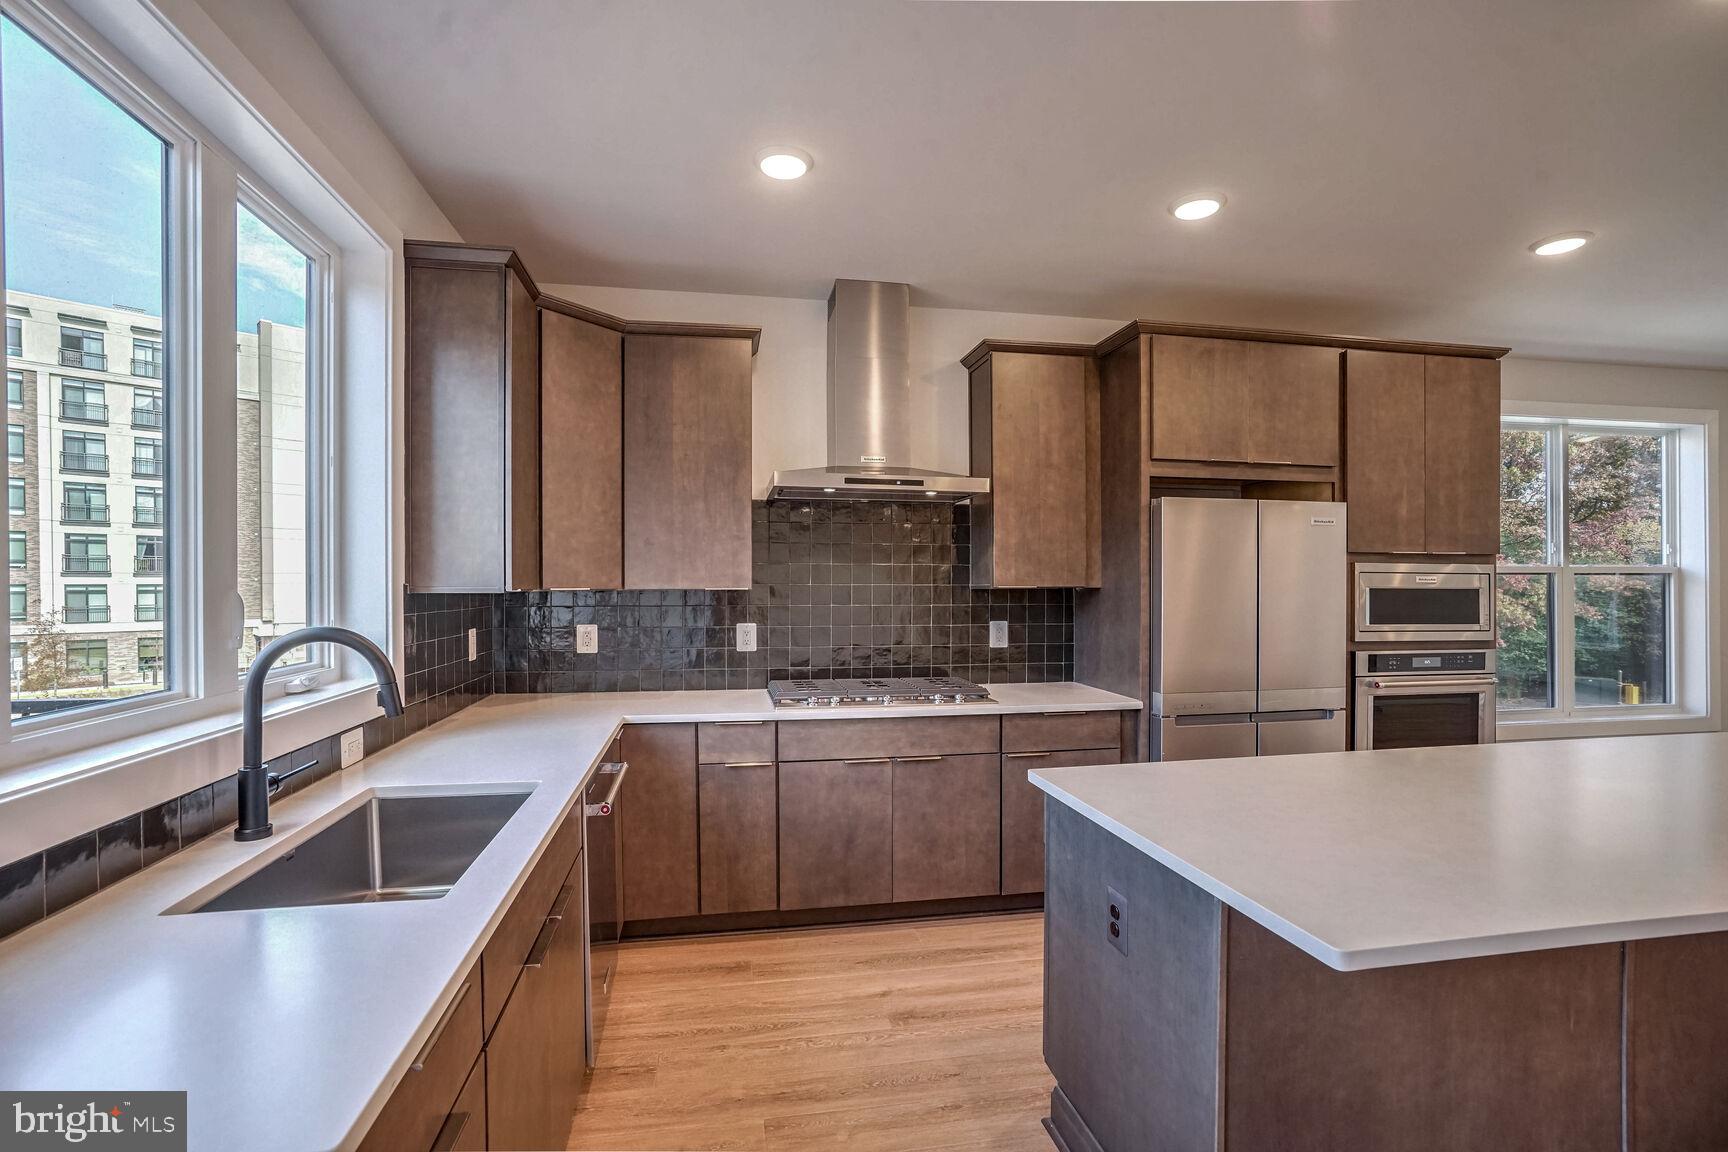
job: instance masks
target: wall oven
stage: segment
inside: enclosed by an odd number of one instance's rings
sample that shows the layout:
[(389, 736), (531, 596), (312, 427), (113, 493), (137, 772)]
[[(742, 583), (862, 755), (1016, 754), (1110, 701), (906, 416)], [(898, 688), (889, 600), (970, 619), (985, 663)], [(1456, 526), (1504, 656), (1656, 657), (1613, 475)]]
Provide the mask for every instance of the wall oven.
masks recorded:
[(1360, 750), (1495, 743), (1496, 692), (1495, 653), (1487, 650), (1356, 653), (1354, 748)]
[(1493, 594), (1495, 569), (1492, 564), (1447, 564), (1400, 562), (1364, 562), (1354, 565), (1354, 638), (1359, 642), (1405, 642), (1431, 640), (1460, 642), (1493, 641), (1495, 634)]

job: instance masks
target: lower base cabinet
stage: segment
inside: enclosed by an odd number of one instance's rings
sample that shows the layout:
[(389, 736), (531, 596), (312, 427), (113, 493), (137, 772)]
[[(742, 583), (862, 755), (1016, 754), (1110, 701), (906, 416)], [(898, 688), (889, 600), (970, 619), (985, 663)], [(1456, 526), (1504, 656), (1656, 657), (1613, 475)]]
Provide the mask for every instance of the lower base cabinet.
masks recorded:
[(893, 766), (889, 758), (782, 762), (779, 769), (779, 908), (786, 910), (889, 903), (893, 898)]
[(481, 975), (478, 963), (470, 972), (441, 1019), (437, 1023), (360, 1145), (361, 1152), (426, 1152), (447, 1127), (453, 1103), (465, 1094), (480, 1055), (482, 1042)]
[(1121, 759), (1118, 746), (1076, 751), (1005, 752), (1001, 758), (1001, 891), (1003, 895), (1038, 893), (1044, 890), (1044, 793), (1028, 780), (1028, 772), (1034, 769), (1117, 763)]
[(892, 764), (892, 896), (895, 903), (992, 895), (999, 890), (1000, 836), (1000, 774), (998, 758), (995, 754), (899, 757)]
[(698, 776), (700, 912), (705, 915), (773, 910), (778, 907), (777, 811), (778, 807), (776, 764), (768, 761), (701, 763)]
[(486, 1054), (488, 1144), (495, 1149), (552, 1149), (565, 1147), (582, 1086), (586, 1054), (584, 996), (587, 986), (583, 955), (583, 858), (579, 855), (538, 935), (488, 1043)]
[(474, 1066), (448, 1117), (431, 1147), (434, 1152), (484, 1152), (487, 1148), (487, 1109), (485, 1060), (483, 1056)]

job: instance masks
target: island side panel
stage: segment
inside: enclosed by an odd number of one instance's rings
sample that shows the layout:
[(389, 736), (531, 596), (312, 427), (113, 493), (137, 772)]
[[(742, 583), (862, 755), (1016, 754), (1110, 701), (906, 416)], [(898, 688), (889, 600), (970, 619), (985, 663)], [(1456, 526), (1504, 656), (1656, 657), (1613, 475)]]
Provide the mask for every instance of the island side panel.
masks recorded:
[(1226, 915), (1225, 1129), (1229, 1152), (1335, 1152), (1342, 1148), (1371, 1148), (1379, 1152), (1449, 1152), (1469, 1148), (1563, 1149), (1567, 1152), (1616, 1152), (1620, 1147), (1622, 945), (1606, 944), (1348, 972), (1328, 967), (1237, 912)]
[(1633, 1152), (1728, 1148), (1728, 995), (1728, 932), (1635, 941), (1627, 945), (1628, 1148)]
[[(1052, 1126), (1070, 1152), (1100, 1148), (1108, 1152), (1213, 1152), (1217, 1148), (1222, 906), (1212, 897), (1060, 803), (1045, 800), (1046, 859), (1044, 1057), (1058, 1083), (1052, 1101)], [(1110, 943), (1109, 888), (1123, 896), (1123, 951)]]

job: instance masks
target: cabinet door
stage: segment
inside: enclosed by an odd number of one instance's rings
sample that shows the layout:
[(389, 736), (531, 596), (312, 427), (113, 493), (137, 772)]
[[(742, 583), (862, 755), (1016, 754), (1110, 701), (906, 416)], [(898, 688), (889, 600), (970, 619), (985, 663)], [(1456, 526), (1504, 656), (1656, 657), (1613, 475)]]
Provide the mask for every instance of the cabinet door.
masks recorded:
[(648, 724), (626, 726), (621, 743), (622, 757), (629, 765), (621, 808), (625, 920), (645, 920), (696, 915), (699, 910), (698, 867), (696, 729), (694, 724)]
[(504, 449), (504, 472), (507, 478), (505, 514), (508, 527), (506, 589), (542, 588), (542, 572), (539, 369), (539, 328), (537, 312), (528, 288), (512, 269), (505, 270), (507, 337), (506, 419), (508, 436)]
[(1426, 552), (1440, 554), (1494, 555), (1499, 545), (1500, 390), (1498, 361), (1479, 358), (1426, 356)]
[(1001, 894), (1042, 892), (1044, 888), (1044, 793), (1031, 783), (1027, 774), (1034, 769), (1118, 763), (1120, 759), (1119, 747), (1113, 746), (1088, 750), (1004, 753), (1001, 759)]
[(1152, 458), (1195, 461), (1231, 461), (1329, 466), (1338, 464), (1339, 386), (1337, 349), (1301, 345), (1160, 335), (1152, 337)]
[(623, 410), (622, 337), (618, 332), (557, 312), (541, 311), (541, 408), (542, 568), (546, 587), (620, 589), (623, 581)]
[(1347, 549), (1352, 552), (1419, 553), (1426, 551), (1426, 391), (1424, 359), (1421, 355), (1353, 350), (1346, 352), (1346, 496), (1348, 504)]
[(780, 908), (784, 910), (889, 903), (893, 897), (893, 767), (888, 759), (784, 762), (780, 765), (779, 826)]
[(456, 996), (403, 1077), (361, 1143), (361, 1152), (419, 1152), (432, 1146), (453, 1106), (459, 1108), (463, 1085), (481, 1050), (481, 975), (478, 963), (461, 985)]
[(504, 1149), (549, 1149), (565, 1147), (581, 1090), (586, 1048), (583, 1002), (586, 986), (583, 958), (580, 858), (544, 923), (487, 1047), (487, 1071), (489, 1146)]
[(705, 914), (770, 910), (777, 908), (778, 861), (777, 838), (778, 810), (776, 765), (771, 761), (745, 761), (699, 765), (700, 913)]
[(624, 341), (624, 576), (626, 588), (748, 588), (751, 583), (751, 347), (747, 339), (629, 334)]
[(990, 478), (990, 492), (972, 500), (972, 582), (977, 587), (1097, 587), (1099, 559), (1099, 399), (1096, 364), (1091, 357), (1000, 352), (991, 354), (971, 373), (971, 463), (973, 475)]
[(487, 1127), (485, 1061), (483, 1055), (474, 1065), (461, 1092), (432, 1145), (433, 1152), (485, 1152)]
[(1000, 889), (1000, 830), (1001, 796), (999, 758), (993, 755), (907, 757), (893, 761), (893, 859), (892, 876), (893, 900), (900, 902), (997, 894)]

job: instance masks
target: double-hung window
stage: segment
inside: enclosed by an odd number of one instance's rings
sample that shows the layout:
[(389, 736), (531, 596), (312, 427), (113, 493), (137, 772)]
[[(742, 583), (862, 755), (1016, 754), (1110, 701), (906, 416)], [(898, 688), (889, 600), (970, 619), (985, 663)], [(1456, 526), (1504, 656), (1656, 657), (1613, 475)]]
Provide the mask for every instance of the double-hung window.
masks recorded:
[(1701, 651), (1708, 645), (1706, 621), (1707, 538), (1698, 504), (1705, 500), (1705, 427), (1657, 420), (1612, 419), (1595, 412), (1573, 417), (1509, 415), (1503, 420), (1501, 438), (1501, 539), (1497, 583), (1499, 709), (1501, 722), (1648, 720), (1700, 709), (1705, 686)]

